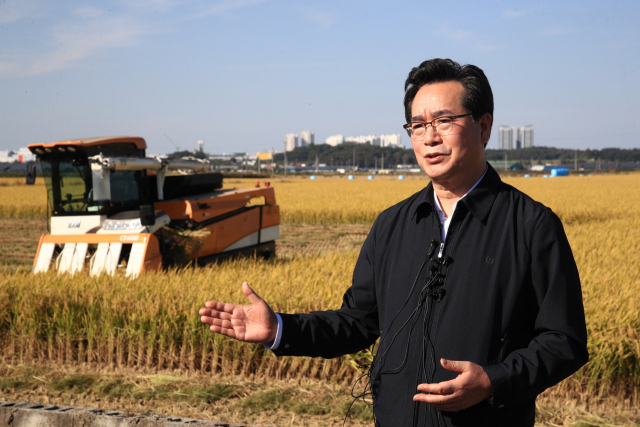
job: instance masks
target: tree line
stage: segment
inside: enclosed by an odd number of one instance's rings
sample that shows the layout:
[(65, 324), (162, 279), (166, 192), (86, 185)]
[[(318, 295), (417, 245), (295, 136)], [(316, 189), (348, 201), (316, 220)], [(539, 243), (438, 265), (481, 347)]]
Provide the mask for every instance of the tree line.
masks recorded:
[(577, 158), (578, 161), (594, 161), (599, 160), (609, 162), (640, 162), (640, 149), (636, 148), (630, 149), (611, 148), (597, 149), (587, 149), (583, 150), (575, 149), (565, 149), (540, 146), (542, 147), (532, 147), (513, 150), (504, 150), (486, 149), (486, 159), (491, 161), (504, 160), (506, 154), (509, 160), (529, 161), (556, 160), (563, 162), (572, 162)]
[[(399, 165), (418, 166), (413, 149), (406, 149), (398, 147), (382, 147), (365, 144), (346, 142), (335, 147), (327, 144), (313, 144), (303, 147), (298, 147), (291, 151), (287, 152), (287, 163), (291, 165), (296, 164), (305, 164), (310, 167), (315, 165), (316, 157), (319, 164), (324, 164), (330, 167), (352, 167), (355, 163), (357, 167), (370, 169), (382, 167), (384, 157), (384, 168), (395, 168)], [(581, 162), (588, 161), (623, 162), (640, 162), (640, 148), (627, 149), (613, 148), (576, 150), (541, 146), (512, 150), (506, 150), (488, 149), (484, 152), (488, 161), (500, 161), (505, 159), (505, 153), (509, 161), (520, 161), (528, 164), (543, 161), (558, 160), (565, 163), (572, 162), (576, 159)], [(195, 151), (178, 151), (169, 155), (169, 158), (178, 158), (189, 156), (200, 158), (206, 158), (208, 154)], [(274, 157), (275, 163), (284, 164), (284, 153), (276, 153)]]
[[(382, 158), (384, 154), (384, 168), (394, 168), (400, 165), (417, 165), (413, 149), (405, 149), (397, 147), (383, 147), (347, 142), (334, 147), (327, 144), (310, 145), (296, 148), (292, 151), (287, 152), (287, 164), (303, 163), (309, 166), (315, 164), (317, 155), (318, 163), (336, 167), (344, 166), (349, 167), (354, 164), (354, 152), (355, 154), (355, 166), (367, 168), (381, 167)], [(577, 157), (578, 161), (633, 162), (640, 162), (640, 148), (628, 149), (612, 148), (579, 150), (548, 147), (531, 147), (514, 150), (505, 150), (489, 149), (485, 150), (486, 159), (490, 161), (504, 160), (506, 154), (509, 161), (534, 162), (556, 160), (563, 162), (573, 162)], [(274, 157), (276, 163), (282, 164), (284, 160), (284, 153), (277, 153)]]
[[(319, 164), (336, 167), (350, 167), (354, 165), (371, 169), (375, 167), (381, 168), (384, 156), (384, 168), (394, 168), (400, 165), (417, 165), (415, 156), (412, 149), (405, 149), (398, 147), (384, 147), (348, 142), (333, 147), (327, 144), (313, 144), (303, 147), (298, 147), (286, 153), (288, 164), (304, 164), (308, 166), (315, 165), (316, 155)], [(280, 164), (284, 163), (284, 153), (277, 153), (274, 157), (275, 162)]]

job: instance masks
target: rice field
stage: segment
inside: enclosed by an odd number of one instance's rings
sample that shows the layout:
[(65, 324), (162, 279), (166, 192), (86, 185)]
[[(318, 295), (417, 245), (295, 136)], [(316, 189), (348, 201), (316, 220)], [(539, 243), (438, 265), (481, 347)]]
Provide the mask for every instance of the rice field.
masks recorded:
[[(328, 361), (308, 358), (277, 358), (259, 346), (240, 344), (212, 334), (199, 322), (198, 309), (208, 299), (243, 302), (240, 285), (244, 279), (279, 312), (303, 312), (337, 307), (348, 284), (358, 251), (344, 250), (330, 254), (306, 253), (267, 261), (248, 259), (232, 261), (202, 269), (183, 269), (145, 275), (134, 281), (119, 277), (58, 276), (49, 274), (35, 276), (21, 270), (0, 276), (0, 356), (4, 361), (74, 363), (98, 367), (142, 369), (177, 369), (189, 372), (206, 372), (270, 378), (317, 378), (347, 384), (360, 374), (356, 364), (371, 358), (367, 352)], [(504, 180), (550, 207), (562, 218), (581, 275), (589, 338), (590, 361), (582, 370), (546, 394), (592, 405), (612, 397), (635, 408), (640, 407), (640, 174), (612, 174), (595, 176), (554, 178), (511, 178)], [(421, 189), (428, 180), (377, 178), (373, 180), (337, 178), (299, 179), (271, 179), (285, 224), (370, 224), (380, 211)], [(16, 217), (29, 205), (37, 211), (36, 198), (45, 205), (44, 186), (4, 185), (0, 184), (0, 216)], [(252, 186), (256, 180), (227, 180), (226, 187)], [(25, 200), (25, 206), (15, 204), (15, 200)], [(32, 190), (31, 198), (22, 196)]]
[[(355, 179), (319, 177), (315, 180), (297, 178), (287, 179), (270, 179), (271, 184), (276, 190), (276, 197), (281, 208), (282, 222), (294, 224), (334, 224), (338, 223), (371, 224), (380, 212), (420, 190), (430, 182), (422, 175), (399, 180), (395, 177), (376, 176), (372, 181), (363, 176), (359, 176)], [(638, 196), (640, 196), (640, 176), (636, 174), (610, 174), (612, 175), (572, 176), (559, 178), (525, 178), (521, 177), (505, 178), (505, 182), (521, 190), (554, 210), (566, 224), (576, 221), (605, 220), (615, 217), (622, 217), (635, 214), (638, 210)], [(232, 179), (225, 181), (225, 188), (252, 186), (256, 184), (254, 179)]]
[(47, 214), (47, 200), (46, 189), (43, 178), (37, 178), (35, 185), (25, 185), (25, 178), (0, 178), (0, 218), (44, 218)]
[[(281, 221), (288, 224), (371, 224), (381, 211), (415, 193), (428, 184), (428, 179), (422, 176), (409, 177), (403, 180), (392, 177), (378, 177), (369, 181), (364, 175), (351, 180), (344, 177), (319, 177), (315, 180), (300, 178), (281, 179), (283, 178), (264, 179), (260, 182), (269, 181), (276, 190), (276, 197), (281, 209)], [(591, 176), (572, 176), (560, 178), (506, 178), (505, 182), (516, 187), (553, 209), (565, 222), (621, 217), (637, 211), (636, 199), (640, 192), (638, 174), (612, 174)], [(46, 192), (43, 179), (39, 178), (34, 186), (25, 186), (23, 178), (0, 178), (0, 218), (40, 218), (46, 216)], [(255, 186), (256, 179), (232, 179), (225, 180), (224, 189)]]

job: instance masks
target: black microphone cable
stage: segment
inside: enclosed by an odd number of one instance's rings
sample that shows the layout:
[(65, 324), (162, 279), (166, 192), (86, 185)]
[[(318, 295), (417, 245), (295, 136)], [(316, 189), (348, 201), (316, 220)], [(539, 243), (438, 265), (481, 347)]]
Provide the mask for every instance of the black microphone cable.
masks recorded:
[[(444, 288), (449, 271), (449, 266), (453, 263), (454, 259), (450, 255), (446, 255), (439, 260), (441, 261), (438, 265), (438, 274), (442, 275), (441, 284), (439, 288), (441, 292), (437, 292), (437, 297), (433, 299), (437, 302), (441, 301), (446, 293)], [(430, 340), (432, 349), (431, 356), (430, 376), (425, 372), (423, 373), (428, 383), (433, 383), (433, 379), (436, 371), (435, 348)], [(449, 253), (455, 245), (459, 234), (461, 223), (459, 222), (456, 231), (452, 236), (451, 244), (449, 247)], [(437, 315), (434, 327), (433, 340), (437, 335), (437, 331), (442, 310), (438, 310), (438, 315)], [(441, 426), (442, 416), (442, 411), (434, 407), (436, 413), (438, 426)], [(432, 407), (429, 405), (428, 409), (425, 413), (425, 425), (426, 423), (426, 418)], [(444, 267), (444, 271), (440, 273), (440, 267)], [(423, 350), (425, 337), (423, 335)]]
[[(421, 291), (418, 305), (411, 315), (394, 335), (389, 345), (382, 355), (378, 359), (378, 353), (374, 354), (372, 363), (368, 365), (360, 365), (357, 367), (367, 369), (365, 373), (358, 377), (354, 383), (351, 394), (354, 399), (350, 405), (343, 421), (343, 427), (351, 410), (356, 401), (360, 399), (368, 406), (374, 406), (376, 397), (372, 387), (372, 373), (377, 360), (380, 360), (381, 365), (378, 373), (373, 380), (374, 382), (380, 377), (386, 356), (395, 341), (397, 337), (407, 324), (413, 319), (415, 315), (422, 305), (421, 301), (423, 300), (422, 294), (427, 286), (426, 284)], [(396, 319), (409, 302), (414, 291), (419, 278), (425, 265), (431, 260), (434, 252), (440, 243), (435, 240), (431, 240), (430, 248), (425, 259), (421, 265), (405, 301), (398, 311), (397, 311), (387, 329), (390, 330)], [(368, 378), (367, 382), (362, 393), (355, 395), (355, 389), (358, 383), (365, 378)], [(401, 369), (406, 362), (408, 354), (408, 346), (411, 342), (408, 342), (403, 361), (399, 367), (387, 373), (392, 373)], [(384, 335), (378, 344), (378, 349), (381, 348), (387, 335)], [(365, 400), (368, 395), (372, 395), (372, 402), (370, 403)], [(415, 319), (410, 330), (410, 334), (415, 324)], [(374, 342), (371, 352), (373, 355)]]

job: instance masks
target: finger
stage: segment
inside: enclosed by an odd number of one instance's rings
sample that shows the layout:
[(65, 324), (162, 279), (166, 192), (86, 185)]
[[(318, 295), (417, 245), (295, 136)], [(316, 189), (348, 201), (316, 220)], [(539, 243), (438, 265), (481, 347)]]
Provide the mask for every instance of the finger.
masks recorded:
[(225, 312), (221, 312), (219, 311), (203, 308), (199, 310), (199, 314), (202, 316), (224, 319), (225, 320), (229, 320), (233, 318), (232, 314)]
[(218, 302), (216, 301), (208, 301), (205, 303), (205, 307), (214, 310), (218, 311), (222, 311), (230, 313), (234, 313), (233, 312), (236, 306), (236, 304)]
[[(414, 401), (426, 403), (440, 410), (445, 411), (456, 411), (465, 408), (458, 401), (441, 398), (437, 396), (429, 395), (414, 395)], [(428, 396), (426, 398), (423, 396)]]
[(442, 358), (440, 361), (442, 366), (449, 371), (462, 372), (466, 371), (470, 369), (470, 362), (464, 361), (455, 361), (449, 360)]
[(453, 380), (443, 382), (431, 384), (425, 383), (426, 384), (421, 384), (417, 387), (418, 391), (429, 393), (437, 395), (450, 395), (454, 393), (456, 389), (455, 384)]
[(201, 322), (206, 324), (218, 326), (229, 329), (233, 329), (234, 327), (231, 321), (213, 318), (212, 317), (202, 316), (201, 318)]
[(456, 398), (452, 395), (443, 395), (429, 394), (419, 393), (413, 396), (413, 400), (428, 403), (439, 408), (446, 406), (452, 406), (454, 403)]
[(263, 302), (263, 301), (251, 288), (245, 280), (242, 285), (242, 291), (252, 304), (257, 304)]
[(225, 328), (219, 327), (221, 326), (212, 325), (211, 327), (210, 325), (210, 330), (216, 333), (230, 337), (236, 339), (236, 331), (232, 329)]
[(239, 329), (245, 330), (244, 329), (243, 327), (238, 327), (231, 322), (232, 321), (216, 319), (212, 319), (211, 325), (220, 327), (224, 329), (232, 329), (237, 332), (238, 332), (238, 328)]

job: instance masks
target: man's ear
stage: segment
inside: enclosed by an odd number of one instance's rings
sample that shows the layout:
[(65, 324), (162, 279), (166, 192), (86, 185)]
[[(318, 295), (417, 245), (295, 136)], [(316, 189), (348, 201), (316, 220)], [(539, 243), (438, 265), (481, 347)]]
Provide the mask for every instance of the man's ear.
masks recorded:
[(490, 138), (491, 132), (491, 127), (493, 118), (489, 113), (485, 113), (478, 121), (480, 127), (481, 135), (481, 140), (485, 148)]

